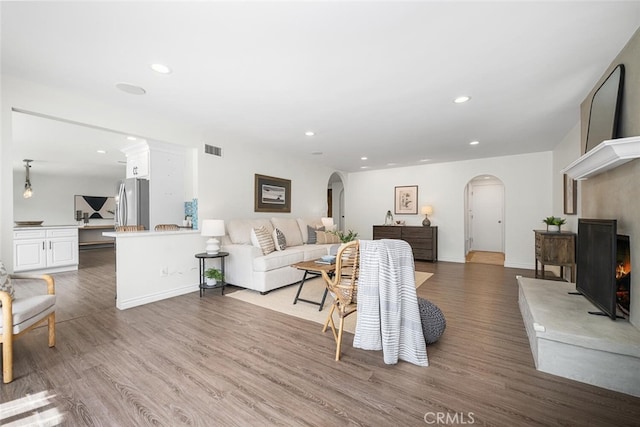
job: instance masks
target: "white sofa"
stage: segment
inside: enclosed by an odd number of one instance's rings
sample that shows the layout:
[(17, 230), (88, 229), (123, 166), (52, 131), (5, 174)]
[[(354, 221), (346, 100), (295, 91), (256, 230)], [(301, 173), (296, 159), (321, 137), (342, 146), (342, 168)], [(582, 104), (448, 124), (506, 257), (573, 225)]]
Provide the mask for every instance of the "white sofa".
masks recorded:
[[(321, 219), (272, 218), (268, 219), (227, 220), (226, 229), (227, 235), (222, 238), (222, 250), (230, 254), (225, 260), (225, 279), (227, 283), (264, 293), (302, 280), (304, 272), (290, 266), (298, 262), (313, 260), (337, 251), (340, 242), (329, 244), (309, 244), (308, 226), (315, 228), (322, 226)], [(271, 235), (276, 227), (285, 235), (286, 243), (286, 249), (264, 255), (261, 248), (253, 245), (251, 239), (251, 230), (262, 226), (266, 227)]]

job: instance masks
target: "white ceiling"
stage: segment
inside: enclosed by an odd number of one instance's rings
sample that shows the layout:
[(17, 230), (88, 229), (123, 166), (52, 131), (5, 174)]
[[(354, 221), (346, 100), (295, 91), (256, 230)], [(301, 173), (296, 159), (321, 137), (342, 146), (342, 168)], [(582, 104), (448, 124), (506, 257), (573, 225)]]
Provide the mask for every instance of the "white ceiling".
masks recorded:
[[(640, 2), (520, 2), (365, 2), (58, 2), (2, 2), (2, 72), (100, 99), (106, 103), (202, 128), (206, 143), (224, 147), (236, 143), (267, 145), (345, 171), (359, 171), (363, 165), (374, 169), (438, 162), (551, 150), (579, 120), (579, 105), (640, 24)], [(87, 135), (62, 135), (63, 130), (51, 128), (23, 141), (34, 146), (36, 160), (44, 151), (41, 145), (62, 150), (64, 141), (74, 147), (66, 158), (79, 157), (74, 136), (87, 145)], [(120, 81), (140, 85), (148, 92), (142, 96), (125, 94), (113, 86)], [(148, 68), (155, 61), (172, 67), (171, 75), (159, 75)], [(453, 104), (452, 99), (465, 93), (473, 98), (467, 104)], [(308, 129), (317, 133), (312, 138), (303, 135)], [(23, 143), (22, 136), (14, 135), (18, 145)], [(469, 146), (471, 140), (480, 140), (478, 146)]]

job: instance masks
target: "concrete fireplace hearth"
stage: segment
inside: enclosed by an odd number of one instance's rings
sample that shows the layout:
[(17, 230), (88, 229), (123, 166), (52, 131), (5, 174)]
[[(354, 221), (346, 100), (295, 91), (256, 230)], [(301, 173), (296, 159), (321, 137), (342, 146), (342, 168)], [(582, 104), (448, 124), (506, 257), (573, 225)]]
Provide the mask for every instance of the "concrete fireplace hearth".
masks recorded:
[(640, 397), (640, 331), (626, 320), (618, 320), (614, 321), (607, 317), (588, 314), (588, 311), (599, 311), (584, 296), (568, 294), (575, 291), (575, 283), (526, 278), (518, 276), (519, 290), (519, 304), (537, 370), (582, 382)]

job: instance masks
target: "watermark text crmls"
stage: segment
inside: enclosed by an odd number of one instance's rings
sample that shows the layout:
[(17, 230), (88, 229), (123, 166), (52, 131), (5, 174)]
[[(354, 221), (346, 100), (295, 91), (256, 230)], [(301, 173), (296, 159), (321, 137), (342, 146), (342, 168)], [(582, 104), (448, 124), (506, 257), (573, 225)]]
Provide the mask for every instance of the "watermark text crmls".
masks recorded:
[(475, 424), (474, 412), (426, 412), (423, 418), (425, 422), (430, 425), (468, 425)]

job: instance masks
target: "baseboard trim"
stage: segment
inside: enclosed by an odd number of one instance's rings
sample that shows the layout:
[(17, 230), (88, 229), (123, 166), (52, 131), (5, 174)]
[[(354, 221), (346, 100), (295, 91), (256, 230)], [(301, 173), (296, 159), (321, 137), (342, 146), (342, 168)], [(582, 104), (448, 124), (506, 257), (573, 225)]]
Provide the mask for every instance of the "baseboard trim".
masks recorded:
[(151, 303), (170, 298), (183, 295), (189, 293), (199, 291), (199, 284), (192, 285), (189, 285), (167, 291), (147, 295), (143, 297), (133, 298), (125, 300), (116, 299), (116, 307), (121, 310), (127, 309), (146, 304)]

